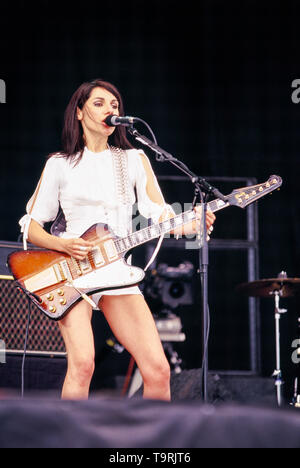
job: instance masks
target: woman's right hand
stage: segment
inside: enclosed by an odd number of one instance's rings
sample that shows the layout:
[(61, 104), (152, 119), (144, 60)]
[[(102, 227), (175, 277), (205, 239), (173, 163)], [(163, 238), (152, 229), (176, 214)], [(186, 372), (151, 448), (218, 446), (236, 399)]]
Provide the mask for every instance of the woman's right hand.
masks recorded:
[(32, 218), (29, 228), (29, 236), (28, 238), (30, 242), (40, 247), (47, 249), (56, 250), (61, 252), (66, 253), (71, 256), (78, 260), (83, 260), (92, 249), (94, 247), (94, 243), (85, 240), (81, 238), (72, 238), (70, 239), (59, 237), (54, 236), (45, 231), (41, 225), (36, 221)]
[(73, 239), (60, 238), (60, 241), (61, 247), (60, 251), (64, 252), (78, 260), (83, 260), (88, 254), (92, 249), (94, 246), (94, 244), (81, 238), (71, 238)]

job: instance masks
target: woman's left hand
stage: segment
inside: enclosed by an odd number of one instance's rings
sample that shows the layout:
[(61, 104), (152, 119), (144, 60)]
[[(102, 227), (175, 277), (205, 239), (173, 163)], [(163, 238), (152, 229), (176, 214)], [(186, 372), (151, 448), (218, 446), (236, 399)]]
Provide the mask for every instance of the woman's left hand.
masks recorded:
[[(208, 210), (206, 214), (206, 226), (208, 235), (210, 235), (212, 233), (213, 229), (213, 225), (216, 219), (216, 217), (212, 211)], [(201, 220), (202, 214), (202, 207), (203, 206), (199, 205), (195, 207), (194, 210), (197, 216), (198, 220)]]

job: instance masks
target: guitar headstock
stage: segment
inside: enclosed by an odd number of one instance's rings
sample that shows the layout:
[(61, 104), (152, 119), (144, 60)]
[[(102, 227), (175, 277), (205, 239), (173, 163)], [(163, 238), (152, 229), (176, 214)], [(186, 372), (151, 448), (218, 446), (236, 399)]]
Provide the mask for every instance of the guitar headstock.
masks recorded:
[(238, 189), (235, 189), (232, 193), (227, 196), (228, 202), (230, 205), (234, 205), (239, 207), (244, 208), (255, 201), (273, 191), (277, 189), (282, 185), (282, 181), (281, 177), (276, 175), (272, 175), (266, 182), (259, 184)]

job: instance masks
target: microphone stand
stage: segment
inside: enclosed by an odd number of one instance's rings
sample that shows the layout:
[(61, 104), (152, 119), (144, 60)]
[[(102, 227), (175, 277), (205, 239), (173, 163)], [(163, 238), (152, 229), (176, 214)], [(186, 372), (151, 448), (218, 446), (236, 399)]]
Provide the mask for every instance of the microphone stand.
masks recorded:
[(207, 201), (210, 194), (226, 202), (229, 200), (216, 188), (211, 185), (203, 178), (194, 173), (181, 161), (177, 159), (161, 148), (155, 143), (137, 131), (132, 125), (128, 125), (127, 130), (135, 139), (151, 149), (156, 153), (156, 160), (160, 162), (168, 161), (189, 177), (195, 188), (195, 194), (193, 202), (193, 207), (195, 207), (198, 196), (200, 196), (203, 209), (202, 224), (202, 246), (199, 242), (199, 271), (201, 280), (202, 302), (202, 332), (203, 338), (202, 347), (203, 351), (202, 364), (202, 398), (205, 403), (207, 402), (207, 386), (208, 364), (208, 355), (207, 351), (208, 347), (209, 316), (208, 301), (208, 270), (209, 260), (207, 234), (206, 221), (207, 205)]

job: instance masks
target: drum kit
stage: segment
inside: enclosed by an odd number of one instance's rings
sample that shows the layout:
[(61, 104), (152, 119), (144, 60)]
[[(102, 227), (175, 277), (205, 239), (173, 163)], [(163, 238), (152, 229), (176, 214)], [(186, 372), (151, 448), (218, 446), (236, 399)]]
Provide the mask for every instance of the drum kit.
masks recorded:
[[(237, 287), (237, 291), (252, 297), (272, 298), (274, 301), (275, 336), (276, 348), (276, 368), (274, 371), (273, 376), (275, 380), (275, 384), (278, 406), (282, 406), (282, 386), (283, 384), (280, 357), (280, 321), (281, 315), (287, 312), (288, 309), (280, 308), (280, 298), (289, 298), (298, 295), (300, 292), (300, 278), (288, 278), (286, 272), (282, 271), (276, 278), (264, 279), (241, 284)], [(298, 377), (296, 377), (295, 382), (294, 396), (291, 405), (300, 408), (300, 393), (298, 396)], [(298, 343), (297, 355), (300, 356), (300, 347)], [(296, 361), (300, 363), (300, 359)]]

